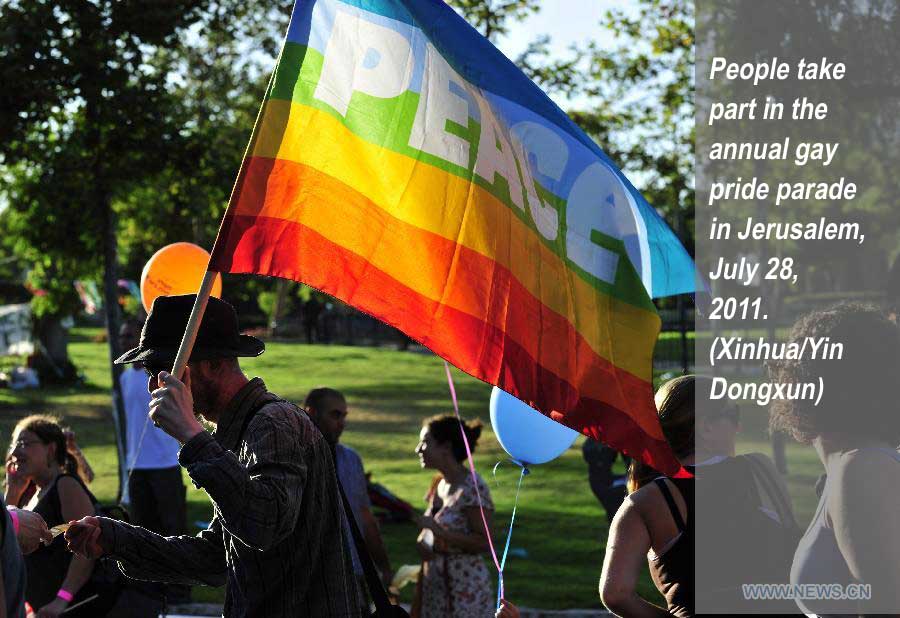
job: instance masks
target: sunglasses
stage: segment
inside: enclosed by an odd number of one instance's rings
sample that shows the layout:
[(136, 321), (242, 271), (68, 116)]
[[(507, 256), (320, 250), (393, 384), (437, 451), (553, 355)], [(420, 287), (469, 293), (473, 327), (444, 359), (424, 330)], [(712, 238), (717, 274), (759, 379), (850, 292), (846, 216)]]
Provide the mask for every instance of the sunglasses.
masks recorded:
[(8, 452), (11, 453), (17, 449), (26, 449), (35, 444), (44, 444), (44, 442), (37, 440), (30, 440), (20, 439), (15, 442), (11, 443)]

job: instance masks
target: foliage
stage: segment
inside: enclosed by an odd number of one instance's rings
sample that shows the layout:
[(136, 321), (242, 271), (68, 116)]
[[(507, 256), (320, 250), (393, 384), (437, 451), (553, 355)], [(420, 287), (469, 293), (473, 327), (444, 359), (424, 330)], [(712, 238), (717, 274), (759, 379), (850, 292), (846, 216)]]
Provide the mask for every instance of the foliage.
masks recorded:
[(540, 5), (538, 0), (449, 0), (450, 5), (456, 7), (466, 20), (484, 36), (493, 41), (498, 37), (508, 34), (510, 20), (517, 22), (538, 11)]
[(616, 46), (602, 47), (593, 41), (585, 51), (590, 66), (584, 80), (576, 92), (588, 98), (591, 107), (571, 113), (577, 123), (596, 139), (608, 154), (636, 178), (642, 192), (680, 234), (689, 250), (693, 254), (692, 226), (694, 214), (694, 3), (687, 0), (641, 0), (635, 13), (616, 8), (607, 12), (603, 26), (615, 36)]
[(4, 84), (18, 84), (0, 93), (0, 228), (4, 231), (2, 253), (14, 256), (1, 274), (14, 279), (25, 268), (30, 288), (41, 291), (32, 301), (36, 317), (54, 319), (77, 311), (80, 305), (73, 280), (116, 279), (118, 266), (126, 278), (137, 279), (146, 260), (160, 246), (183, 239), (211, 247), (253, 123), (281, 33), (286, 25), (288, 5), (275, 9), (261, 0), (176, 0), (121, 3), (113, 0), (79, 3), (40, 2), (8, 2), (0, 6), (0, 74)]
[(123, 222), (120, 246), (125, 272), (138, 272), (153, 252), (168, 243), (187, 240), (211, 249), (244, 153), (275, 58), (280, 35), (286, 28), (289, 5), (282, 3), (281, 9), (270, 9), (271, 4), (263, 1), (240, 2), (230, 1), (212, 3), (190, 35), (177, 47), (158, 51), (165, 65), (175, 67), (170, 73), (170, 87), (179, 104), (177, 124), (182, 141), (179, 148), (169, 152), (166, 166), (117, 202), (116, 207)]
[[(5, 270), (11, 277), (27, 264), (31, 287), (47, 292), (34, 302), (36, 313), (66, 314), (79, 307), (71, 280), (99, 278), (103, 265), (103, 230), (114, 224), (121, 276), (136, 280), (146, 259), (162, 245), (186, 239), (211, 248), (288, 18), (289, 2), (275, 8), (263, 0), (190, 0), (66, 3), (10, 1), (0, 8), (0, 79), (17, 87), (0, 91), (0, 197), (3, 250), (20, 258)], [(678, 206), (691, 218), (693, 194), (689, 162), (691, 134), (684, 123), (693, 100), (690, 88), (691, 8), (685, 1), (642, 0), (639, 17), (611, 11), (608, 27), (620, 37), (621, 46), (606, 53), (592, 45), (564, 59), (550, 58), (547, 36), (534, 41), (518, 60), (523, 69), (546, 89), (566, 92), (590, 102), (572, 115), (618, 161), (644, 181), (640, 189), (675, 222)], [(454, 0), (450, 3), (487, 37), (495, 39), (509, 33), (516, 23), (539, 10), (538, 0)], [(268, 281), (229, 277), (226, 297), (255, 312), (258, 293), (272, 287)]]
[(275, 307), (277, 295), (276, 291), (267, 290), (260, 293), (257, 300), (260, 309), (264, 314), (268, 316), (272, 315)]
[[(774, 3), (762, 12), (743, 2), (722, 2), (713, 9), (705, 8), (698, 16), (705, 39), (698, 47), (739, 62), (772, 57), (795, 66), (800, 57), (815, 62), (825, 57), (828, 61), (845, 60), (848, 74), (841, 80), (768, 80), (756, 87), (750, 82), (720, 80), (701, 82), (700, 94), (706, 99), (743, 101), (755, 97), (768, 97), (785, 105), (785, 119), (762, 122), (747, 120), (731, 121), (700, 130), (698, 146), (701, 173), (723, 180), (758, 176), (761, 180), (811, 183), (845, 177), (860, 188), (854, 200), (807, 200), (787, 202), (775, 207), (771, 199), (728, 204), (726, 208), (709, 212), (739, 222), (750, 216), (771, 221), (817, 221), (821, 216), (831, 221), (857, 221), (866, 236), (864, 245), (852, 251), (836, 250), (833, 243), (780, 240), (776, 243), (759, 242), (753, 250), (764, 256), (781, 253), (793, 256), (800, 270), (798, 287), (763, 281), (767, 297), (805, 293), (815, 290), (882, 290), (890, 263), (897, 257), (900, 237), (900, 211), (893, 206), (900, 191), (900, 178), (893, 172), (900, 136), (895, 129), (898, 110), (896, 68), (900, 44), (896, 35), (900, 19), (900, 6), (888, 0), (859, 3), (852, 0), (822, 0), (812, 4)], [(705, 155), (711, 141), (745, 141), (750, 133), (758, 143), (780, 142), (789, 136), (792, 144), (811, 141), (840, 144), (837, 156), (826, 170), (816, 165), (797, 166), (776, 161), (709, 161)], [(827, 122), (809, 123), (791, 120), (790, 103), (798, 97), (829, 104)], [(713, 49), (709, 41), (720, 42)]]
[(29, 276), (31, 283), (46, 292), (34, 306), (36, 314), (70, 311), (78, 302), (70, 281), (97, 275), (105, 252), (106, 231), (111, 222), (110, 201), (130, 189), (140, 179), (164, 166), (167, 151), (179, 147), (180, 135), (169, 111), (179, 104), (167, 85), (168, 66), (159, 64), (155, 51), (177, 44), (179, 34), (198, 19), (200, 3), (187, 1), (162, 3), (138, 2), (126, 5), (116, 2), (66, 3), (31, 1), (6, 3), (0, 10), (0, 49), (0, 74), (4, 83), (17, 85), (3, 90), (0, 109), (0, 155), (11, 180), (4, 191), (10, 230), (16, 237), (16, 252), (34, 265)]

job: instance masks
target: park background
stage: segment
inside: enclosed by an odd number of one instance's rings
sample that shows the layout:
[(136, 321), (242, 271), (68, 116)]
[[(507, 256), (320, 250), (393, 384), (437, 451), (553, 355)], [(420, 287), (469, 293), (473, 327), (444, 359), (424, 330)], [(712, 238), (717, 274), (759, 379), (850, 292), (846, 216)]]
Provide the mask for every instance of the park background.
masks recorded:
[[(91, 488), (103, 502), (115, 501), (117, 485), (115, 431), (111, 415), (112, 376), (109, 359), (118, 355), (117, 340), (105, 337), (105, 323), (115, 332), (122, 316), (139, 312), (138, 302), (119, 281), (137, 281), (148, 258), (163, 245), (184, 240), (211, 248), (290, 12), (291, 3), (254, 0), (139, 2), (125, 4), (104, 0), (63, 7), (52, 2), (15, 0), (0, 7), (0, 74), (5, 87), (0, 107), (0, 305), (27, 305), (36, 346), (44, 359), (41, 389), (25, 391), (0, 390), (0, 435), (7, 436), (18, 418), (36, 411), (59, 415), (72, 427), (98, 475)], [(502, 48), (615, 160), (694, 253), (694, 5), (688, 1), (637, 0), (627, 3), (600, 2), (596, 11), (584, 11), (585, 1), (456, 0), (452, 3), (472, 25)], [(237, 306), (244, 327), (267, 338), (268, 353), (242, 363), (247, 373), (264, 377), (272, 391), (298, 403), (313, 386), (330, 385), (346, 392), (351, 412), (344, 441), (358, 450), (373, 478), (419, 508), (431, 477), (419, 468), (413, 450), (423, 418), (452, 409), (439, 358), (363, 315), (302, 285), (255, 277), (225, 277), (223, 297)], [(508, 564), (507, 590), (522, 605), (547, 608), (600, 607), (597, 586), (607, 534), (606, 519), (589, 489), (578, 443), (558, 460), (536, 470), (525, 482), (512, 546), (515, 551)], [(659, 301), (664, 330), (656, 352), (656, 380), (688, 370), (693, 366), (693, 307), (688, 296)], [(512, 508), (516, 471), (508, 465), (491, 478), (490, 468), (505, 456), (488, 428), (476, 451), (476, 465), (489, 482), (497, 505), (493, 534), (500, 540)], [(818, 464), (809, 453), (788, 447), (791, 485), (809, 498), (797, 505), (801, 521), (809, 519)], [(315, 296), (333, 316), (327, 343), (305, 344), (300, 307)], [(455, 371), (463, 416), (488, 420), (488, 386)], [(416, 562), (413, 524), (389, 524), (383, 528), (393, 566)], [(741, 450), (769, 450), (764, 422), (745, 422)], [(189, 490), (189, 525), (210, 519), (210, 507), (203, 492)], [(0, 372), (24, 364), (23, 355), (0, 357)], [(221, 590), (195, 589), (196, 600), (221, 600)], [(660, 600), (645, 574), (641, 593)], [(578, 23), (574, 32), (558, 32), (561, 23)]]

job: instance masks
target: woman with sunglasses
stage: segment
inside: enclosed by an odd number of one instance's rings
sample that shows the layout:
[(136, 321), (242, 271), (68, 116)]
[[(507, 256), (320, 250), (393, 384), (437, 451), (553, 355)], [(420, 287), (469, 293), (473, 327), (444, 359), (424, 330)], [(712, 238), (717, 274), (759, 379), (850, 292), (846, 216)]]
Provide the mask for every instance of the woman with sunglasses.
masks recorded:
[[(746, 608), (739, 597), (741, 583), (757, 583), (754, 578), (768, 572), (787, 579), (795, 538), (799, 538), (785, 489), (768, 458), (758, 454), (735, 457), (736, 436), (739, 428), (738, 408), (732, 404), (708, 400), (697, 411), (695, 393), (702, 399), (710, 393), (711, 379), (689, 375), (662, 384), (655, 397), (661, 428), (677, 459), (696, 477), (688, 478), (667, 478), (634, 459), (629, 470), (628, 495), (615, 515), (609, 533), (600, 586), (601, 601), (615, 614), (623, 616), (694, 616), (696, 611), (695, 591), (703, 595), (712, 588), (725, 597), (703, 597), (704, 608), (709, 605), (730, 607), (734, 612)], [(646, 562), (656, 587), (667, 603), (665, 609), (637, 595), (638, 578)], [(695, 554), (697, 537), (715, 549), (714, 555)], [(763, 485), (772, 484), (776, 498), (769, 498)], [(772, 503), (783, 499), (789, 506), (781, 510)], [(784, 547), (779, 557), (771, 558), (775, 548)]]
[[(6, 466), (6, 503), (39, 513), (50, 527), (95, 514), (95, 499), (80, 478), (83, 473), (77, 460), (67, 448), (65, 432), (56, 419), (42, 415), (33, 415), (23, 419), (15, 426)], [(40, 618), (55, 618), (73, 605), (95, 594), (89, 582), (94, 568), (94, 561), (71, 555), (60, 537), (25, 557), (27, 576), (26, 600)], [(89, 602), (84, 607), (65, 612), (66, 616), (103, 616), (99, 603)], [(29, 497), (29, 487), (33, 487), (33, 492)]]

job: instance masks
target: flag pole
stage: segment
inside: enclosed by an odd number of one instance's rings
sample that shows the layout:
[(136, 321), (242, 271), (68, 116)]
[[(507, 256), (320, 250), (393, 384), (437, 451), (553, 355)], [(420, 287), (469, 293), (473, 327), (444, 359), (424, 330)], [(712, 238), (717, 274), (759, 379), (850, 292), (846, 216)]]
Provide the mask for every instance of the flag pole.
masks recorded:
[[(204, 276), (188, 321), (171, 373), (180, 380), (194, 345), (198, 329), (205, 311), (215, 278), (219, 273), (208, 269)], [(230, 209), (241, 178), (247, 158), (258, 135), (257, 131), (265, 105), (265, 99), (259, 109), (250, 140), (245, 151), (238, 174), (233, 187), (225, 215), (227, 215)], [(277, 58), (266, 89), (266, 95), (270, 92), (275, 78), (275, 74), (284, 48), (284, 43), (282, 43), (282, 49)], [(211, 253), (210, 262), (215, 254), (225, 220), (223, 216)], [(285, 42), (287, 37), (287, 30), (285, 36)]]
[(187, 323), (186, 329), (182, 340), (171, 372), (173, 376), (180, 380), (186, 366), (195, 342), (198, 330), (216, 277), (218, 273), (207, 269), (203, 279)]

